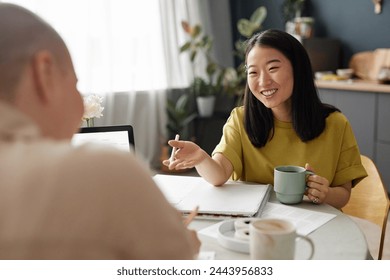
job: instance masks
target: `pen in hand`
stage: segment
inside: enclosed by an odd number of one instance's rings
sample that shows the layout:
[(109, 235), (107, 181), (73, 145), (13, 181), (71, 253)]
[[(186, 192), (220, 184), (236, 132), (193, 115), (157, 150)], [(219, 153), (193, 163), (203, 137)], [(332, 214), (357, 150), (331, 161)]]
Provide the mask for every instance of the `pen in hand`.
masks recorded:
[[(174, 146), (172, 149), (171, 155), (169, 159), (170, 163), (171, 162), (174, 160), (174, 156), (176, 151), (176, 149)], [(174, 140), (178, 141), (179, 139), (179, 134), (176, 134), (176, 135)]]
[(196, 207), (187, 217), (184, 221), (184, 223), (183, 221), (185, 227), (187, 227), (192, 221), (196, 216), (198, 213), (199, 206), (196, 206)]

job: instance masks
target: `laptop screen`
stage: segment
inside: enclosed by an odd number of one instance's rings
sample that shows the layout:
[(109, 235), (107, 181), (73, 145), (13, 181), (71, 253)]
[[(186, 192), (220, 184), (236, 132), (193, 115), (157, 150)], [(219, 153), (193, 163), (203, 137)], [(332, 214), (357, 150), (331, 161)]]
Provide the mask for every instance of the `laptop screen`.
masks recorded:
[(124, 125), (122, 126), (112, 126), (90, 127), (85, 127), (81, 128), (79, 132), (74, 135), (72, 139), (72, 145), (80, 145), (86, 143), (97, 143), (107, 145), (126, 151), (135, 152), (134, 139), (132, 126), (128, 125)]

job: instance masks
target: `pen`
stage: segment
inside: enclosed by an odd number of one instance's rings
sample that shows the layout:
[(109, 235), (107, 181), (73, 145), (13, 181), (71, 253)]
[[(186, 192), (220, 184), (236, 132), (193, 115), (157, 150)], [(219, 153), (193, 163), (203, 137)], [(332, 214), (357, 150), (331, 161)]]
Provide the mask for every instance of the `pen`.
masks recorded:
[[(174, 155), (176, 151), (176, 149), (177, 148), (173, 147), (169, 161), (172, 162), (174, 159)], [(175, 138), (174, 140), (178, 141), (179, 139), (179, 134), (176, 134)]]
[(184, 225), (187, 227), (192, 221), (196, 216), (198, 213), (199, 206), (196, 206), (196, 207), (187, 217), (184, 221)]

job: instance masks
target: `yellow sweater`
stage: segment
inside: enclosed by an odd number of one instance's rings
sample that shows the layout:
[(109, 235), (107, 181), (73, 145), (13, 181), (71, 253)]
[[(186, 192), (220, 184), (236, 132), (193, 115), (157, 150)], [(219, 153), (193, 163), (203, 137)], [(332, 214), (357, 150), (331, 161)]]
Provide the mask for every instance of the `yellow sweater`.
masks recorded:
[(296, 165), (303, 166), (308, 162), (317, 174), (328, 179), (332, 186), (340, 185), (350, 181), (355, 183), (368, 175), (361, 163), (359, 149), (351, 127), (347, 119), (342, 113), (336, 112), (330, 114), (326, 120), (326, 127), (322, 134), (313, 140), (306, 142), (302, 142), (292, 127), (292, 123), (279, 121), (274, 118), (275, 132), (273, 137), (264, 147), (258, 148), (252, 145), (248, 137), (243, 124), (244, 111), (244, 107), (238, 107), (233, 110), (223, 129), (223, 134), (220, 142), (212, 153), (222, 153), (232, 164), (234, 170), (232, 176), (232, 180), (238, 180), (262, 183), (267, 184), (273, 184), (273, 170), (275, 166), (282, 165)]

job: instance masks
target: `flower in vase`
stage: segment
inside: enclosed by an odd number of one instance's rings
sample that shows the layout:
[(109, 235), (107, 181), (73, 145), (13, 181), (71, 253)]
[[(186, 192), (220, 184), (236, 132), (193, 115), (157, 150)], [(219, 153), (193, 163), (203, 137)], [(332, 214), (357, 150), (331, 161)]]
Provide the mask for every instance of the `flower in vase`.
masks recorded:
[(103, 98), (97, 95), (87, 95), (89, 96), (84, 96), (83, 101), (84, 99), (84, 114), (82, 120), (86, 122), (88, 127), (93, 126), (94, 126), (94, 118), (99, 118), (104, 115), (101, 113), (104, 109), (104, 107), (102, 107)]

